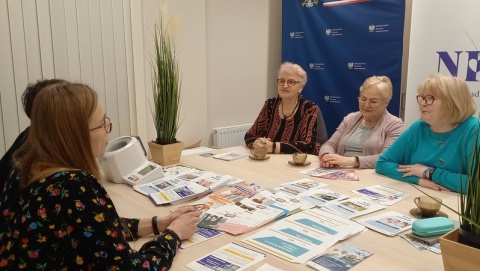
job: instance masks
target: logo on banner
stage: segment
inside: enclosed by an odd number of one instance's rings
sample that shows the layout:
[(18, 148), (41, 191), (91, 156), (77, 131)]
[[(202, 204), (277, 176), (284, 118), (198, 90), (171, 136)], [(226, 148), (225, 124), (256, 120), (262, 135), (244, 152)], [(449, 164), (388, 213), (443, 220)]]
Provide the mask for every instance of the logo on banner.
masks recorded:
[(365, 70), (366, 68), (366, 63), (354, 62), (348, 62), (347, 67), (348, 65), (348, 69), (359, 70)]
[(312, 8), (310, 7), (313, 7), (314, 5), (318, 5), (318, 0), (305, 0), (301, 3), (302, 7)]
[(325, 70), (325, 63), (309, 63), (309, 66), (311, 70)]
[(325, 30), (326, 36), (339, 36), (343, 35), (342, 33), (343, 29), (339, 28), (335, 29), (326, 28), (328, 29)]
[(340, 99), (342, 98), (339, 96), (331, 96), (325, 95), (324, 98), (325, 102), (334, 103), (341, 103)]
[(303, 39), (304, 37), (304, 32), (290, 32), (289, 34), (291, 39)]
[(377, 33), (388, 32), (389, 30), (389, 24), (379, 24), (377, 25), (369, 25), (368, 30), (370, 31), (368, 32)]

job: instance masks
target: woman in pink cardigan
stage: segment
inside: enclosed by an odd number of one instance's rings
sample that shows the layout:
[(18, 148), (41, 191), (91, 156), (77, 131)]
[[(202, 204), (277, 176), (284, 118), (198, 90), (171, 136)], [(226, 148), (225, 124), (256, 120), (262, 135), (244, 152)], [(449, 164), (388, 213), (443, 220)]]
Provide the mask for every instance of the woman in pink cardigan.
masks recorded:
[(396, 139), (405, 130), (405, 124), (401, 119), (389, 113), (386, 109), (392, 96), (392, 87), (391, 80), (386, 76), (374, 76), (366, 79), (360, 88), (359, 105), (360, 111), (348, 114), (344, 119), (330, 139), (322, 145), (319, 152), (320, 162), (320, 166), (325, 167), (343, 167), (366, 168), (374, 168), (379, 157)]

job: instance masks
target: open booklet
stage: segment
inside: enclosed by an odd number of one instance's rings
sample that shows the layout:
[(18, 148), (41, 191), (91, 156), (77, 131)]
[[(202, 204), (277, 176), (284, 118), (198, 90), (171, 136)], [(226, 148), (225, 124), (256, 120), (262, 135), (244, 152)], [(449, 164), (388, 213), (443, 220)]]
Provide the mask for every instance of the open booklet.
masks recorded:
[(160, 205), (172, 203), (177, 203), (189, 200), (193, 198), (198, 197), (210, 192), (214, 189), (224, 186), (233, 181), (237, 181), (237, 179), (228, 175), (219, 175), (215, 173), (198, 170), (184, 172), (179, 175), (169, 176), (165, 177), (160, 180), (151, 183), (135, 186), (134, 189), (142, 193), (149, 192), (148, 195), (151, 198), (155, 205)]

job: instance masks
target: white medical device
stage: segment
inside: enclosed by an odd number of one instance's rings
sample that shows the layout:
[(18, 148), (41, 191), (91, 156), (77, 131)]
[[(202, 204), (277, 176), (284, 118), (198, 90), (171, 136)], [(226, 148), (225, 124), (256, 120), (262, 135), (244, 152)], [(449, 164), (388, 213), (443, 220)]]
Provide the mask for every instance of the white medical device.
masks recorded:
[(134, 185), (146, 183), (156, 180), (164, 176), (164, 174), (161, 166), (152, 162), (147, 160), (143, 145), (136, 137), (127, 136), (123, 136), (110, 141), (102, 158), (100, 158), (100, 164), (108, 180), (115, 183), (127, 183), (131, 185)]

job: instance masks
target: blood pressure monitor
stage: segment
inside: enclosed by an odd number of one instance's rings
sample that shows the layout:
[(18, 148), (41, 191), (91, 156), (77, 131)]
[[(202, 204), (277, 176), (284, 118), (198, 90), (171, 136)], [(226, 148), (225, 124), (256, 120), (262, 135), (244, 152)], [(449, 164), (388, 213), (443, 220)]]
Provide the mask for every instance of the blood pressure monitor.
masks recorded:
[(158, 179), (164, 176), (163, 170), (161, 166), (152, 162), (147, 160), (141, 141), (135, 137), (127, 136), (123, 136), (109, 142), (104, 155), (100, 160), (100, 163), (105, 175), (108, 180), (117, 183), (126, 183), (133, 185), (147, 183)]

